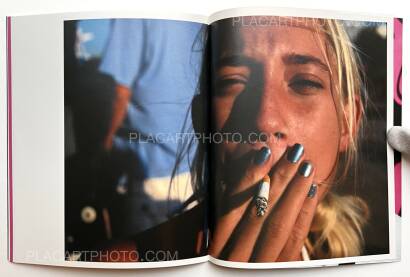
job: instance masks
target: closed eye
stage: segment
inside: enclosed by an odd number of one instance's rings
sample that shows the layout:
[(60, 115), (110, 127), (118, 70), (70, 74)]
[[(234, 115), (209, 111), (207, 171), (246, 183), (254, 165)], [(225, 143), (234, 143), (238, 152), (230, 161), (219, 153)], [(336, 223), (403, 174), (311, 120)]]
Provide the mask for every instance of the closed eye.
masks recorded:
[(314, 79), (310, 77), (300, 77), (300, 76), (292, 79), (289, 83), (289, 87), (293, 90), (298, 93), (304, 94), (308, 94), (320, 90), (324, 89), (324, 87), (321, 82)]
[(246, 84), (246, 82), (245, 78), (231, 77), (227, 77), (229, 78), (222, 78), (218, 80), (217, 79), (216, 85), (220, 88), (224, 88), (231, 85), (240, 84)]
[(248, 81), (246, 77), (240, 74), (234, 74), (226, 76), (225, 76), (218, 78), (217, 78), (215, 83), (218, 94), (227, 95), (235, 95), (241, 92), (245, 89), (246, 86)]

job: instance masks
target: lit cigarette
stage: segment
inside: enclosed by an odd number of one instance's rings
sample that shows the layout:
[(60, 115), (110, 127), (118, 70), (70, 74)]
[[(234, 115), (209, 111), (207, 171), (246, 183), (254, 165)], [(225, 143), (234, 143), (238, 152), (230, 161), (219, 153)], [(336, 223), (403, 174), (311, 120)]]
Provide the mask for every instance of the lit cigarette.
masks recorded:
[(256, 204), (257, 214), (258, 216), (262, 216), (265, 214), (267, 207), (269, 197), (270, 185), (270, 178), (267, 174), (262, 180), (259, 185), (259, 188), (258, 193), (255, 199)]

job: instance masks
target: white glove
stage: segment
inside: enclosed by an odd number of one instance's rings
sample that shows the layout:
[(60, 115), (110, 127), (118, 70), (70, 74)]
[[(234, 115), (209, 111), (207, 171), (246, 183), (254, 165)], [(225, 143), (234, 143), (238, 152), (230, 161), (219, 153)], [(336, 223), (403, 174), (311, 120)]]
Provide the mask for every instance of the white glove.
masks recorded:
[(408, 155), (410, 155), (410, 129), (399, 126), (394, 126), (388, 131), (387, 136), (388, 143), (395, 149), (403, 154)]

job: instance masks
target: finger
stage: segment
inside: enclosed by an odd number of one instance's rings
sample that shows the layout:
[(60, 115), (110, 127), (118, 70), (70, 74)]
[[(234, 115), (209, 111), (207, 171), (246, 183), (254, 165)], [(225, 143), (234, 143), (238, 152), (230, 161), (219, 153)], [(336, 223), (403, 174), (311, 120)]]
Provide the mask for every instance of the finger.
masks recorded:
[(405, 128), (400, 126), (394, 126), (389, 130), (387, 135), (388, 141), (391, 146), (398, 151), (403, 153), (404, 154), (410, 155), (410, 129)]
[(312, 183), (314, 173), (314, 169), (311, 163), (305, 160), (298, 168), (298, 173), (289, 185), (281, 198), (266, 220), (254, 250), (253, 259), (259, 262), (272, 262), (276, 260), (286, 243), (298, 216), (303, 205), (304, 201)]
[[(260, 232), (264, 223), (266, 217), (257, 215), (257, 208), (254, 200), (248, 204), (246, 211), (241, 219), (229, 241), (229, 243), (225, 249), (223, 255), (226, 255), (228, 260), (241, 261), (249, 261)], [(273, 170), (271, 170), (272, 174), (270, 181), (270, 186), (268, 200), (265, 215), (269, 214), (277, 202), (296, 173), (304, 154), (303, 146), (299, 144), (296, 144), (286, 152), (277, 163)]]
[[(232, 187), (235, 187), (228, 192), (228, 196), (224, 198), (225, 203), (219, 203), (224, 206), (221, 211), (216, 215), (217, 221), (213, 234), (212, 242), (210, 246), (210, 253), (214, 256), (219, 256), (228, 239), (231, 235), (235, 227), (238, 223), (252, 198), (249, 196), (254, 194), (255, 184), (267, 174), (271, 168), (273, 163), (270, 149), (266, 147), (262, 147), (260, 150), (254, 153), (252, 158), (248, 158), (247, 168), (244, 170), (242, 175), (240, 170), (237, 175), (241, 176)], [(250, 195), (246, 197), (242, 196), (243, 193), (247, 193)], [(235, 199), (241, 199), (240, 201), (236, 201)]]
[(312, 184), (310, 188), (307, 196), (305, 200), (302, 208), (293, 227), (292, 231), (286, 243), (284, 248), (280, 254), (277, 261), (295, 261), (300, 260), (301, 256), (301, 251), (307, 237), (309, 233), (310, 227), (313, 220), (317, 205), (318, 201), (317, 192), (318, 187), (316, 184)]

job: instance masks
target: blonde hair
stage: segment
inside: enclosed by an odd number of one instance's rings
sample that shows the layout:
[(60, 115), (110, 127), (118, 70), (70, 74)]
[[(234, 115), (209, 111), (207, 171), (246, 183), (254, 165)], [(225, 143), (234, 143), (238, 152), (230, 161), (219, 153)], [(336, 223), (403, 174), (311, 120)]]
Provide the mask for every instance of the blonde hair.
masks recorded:
[[(356, 121), (356, 116), (364, 114), (364, 104), (367, 98), (364, 88), (364, 81), (361, 72), (361, 64), (356, 52), (356, 48), (352, 44), (343, 26), (341, 21), (328, 19), (318, 20), (317, 36), (325, 35), (327, 43), (321, 46), (325, 54), (334, 87), (332, 92), (338, 116), (339, 127), (347, 132), (349, 143), (346, 152), (339, 156), (333, 170), (332, 187), (346, 177), (353, 165), (353, 170), (357, 169), (355, 165), (357, 160), (359, 135), (360, 126), (365, 118), (361, 116), (361, 120)], [(368, 219), (369, 213), (366, 203), (357, 196), (342, 196), (330, 191), (318, 205), (312, 224), (310, 232), (305, 244), (311, 258), (316, 259), (355, 256), (362, 254), (364, 241), (362, 230)], [(195, 193), (192, 199), (199, 199), (206, 194), (202, 187), (204, 177), (206, 156), (205, 148), (200, 145), (197, 150), (192, 168), (192, 183), (195, 187)], [(209, 91), (208, 69), (206, 65), (202, 70), (201, 76), (206, 79), (200, 81), (199, 89), (200, 95)], [(232, 25), (230, 21), (226, 21), (219, 28), (232, 32)], [(210, 43), (205, 34), (205, 40), (209, 47)], [(306, 21), (302, 20), (296, 20), (297, 24)], [(321, 186), (329, 186), (324, 182)], [(324, 40), (318, 38), (319, 42)], [(214, 32), (218, 31), (215, 27)]]
[[(327, 43), (323, 48), (330, 69), (332, 81), (334, 83), (333, 96), (339, 120), (339, 128), (348, 138), (348, 146), (344, 154), (338, 156), (338, 160), (334, 168), (333, 187), (347, 176), (350, 169), (357, 170), (357, 162), (359, 131), (364, 119), (364, 104), (367, 98), (360, 61), (356, 49), (352, 44), (343, 26), (343, 21), (328, 19), (323, 19), (319, 25), (317, 34), (325, 34)], [(313, 259), (355, 256), (359, 255), (363, 252), (364, 240), (362, 230), (368, 219), (369, 213), (366, 203), (358, 197), (353, 195), (345, 196), (338, 195), (330, 190), (318, 205), (306, 244), (307, 250)], [(332, 72), (335, 67), (337, 72)]]

